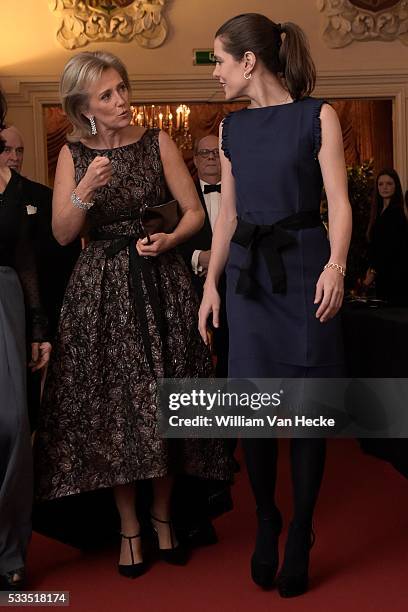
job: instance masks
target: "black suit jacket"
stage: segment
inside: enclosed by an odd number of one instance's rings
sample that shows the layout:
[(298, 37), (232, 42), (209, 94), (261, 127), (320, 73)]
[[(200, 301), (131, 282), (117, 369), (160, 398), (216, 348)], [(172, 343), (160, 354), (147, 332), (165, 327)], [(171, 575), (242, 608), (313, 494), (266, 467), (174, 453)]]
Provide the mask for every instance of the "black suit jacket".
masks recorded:
[(49, 187), (33, 181), (21, 176), (23, 196), (26, 204), (31, 204), (37, 208), (37, 212), (30, 217), (32, 233), (36, 251), (40, 292), (42, 302), (49, 321), (50, 335), (52, 338), (55, 334), (66, 287), (80, 252), (81, 246), (79, 237), (70, 244), (63, 247), (57, 242), (52, 233), (52, 191)]
[[(20, 175), (21, 194), (22, 204), (35, 206), (37, 210), (35, 214), (30, 215), (30, 230), (35, 249), (41, 304), (48, 319), (49, 337), (52, 343), (55, 335), (66, 286), (80, 252), (81, 247), (79, 238), (69, 245), (63, 247), (53, 238), (51, 225), (52, 217), (52, 190), (48, 187), (30, 180)], [(37, 418), (40, 401), (41, 373), (37, 372), (27, 376), (27, 389), (29, 416), (32, 431), (36, 428)]]
[(204, 224), (200, 230), (186, 242), (178, 247), (186, 263), (191, 274), (193, 285), (200, 299), (202, 296), (205, 277), (201, 277), (195, 274), (192, 269), (191, 262), (192, 255), (195, 250), (208, 250), (211, 248), (212, 236), (212, 231), (208, 213), (200, 183), (198, 180), (195, 184), (198, 195), (205, 214), (205, 219)]

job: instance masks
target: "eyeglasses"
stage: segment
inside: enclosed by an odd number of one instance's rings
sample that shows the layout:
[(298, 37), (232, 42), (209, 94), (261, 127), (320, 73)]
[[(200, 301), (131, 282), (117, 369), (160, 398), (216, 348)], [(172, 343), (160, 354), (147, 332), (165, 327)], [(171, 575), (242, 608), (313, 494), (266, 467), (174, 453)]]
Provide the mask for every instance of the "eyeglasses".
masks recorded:
[(215, 149), (201, 149), (197, 151), (196, 155), (197, 155), (204, 158), (208, 158), (211, 154), (215, 157), (218, 158), (219, 156), (219, 149), (217, 148), (213, 148)]

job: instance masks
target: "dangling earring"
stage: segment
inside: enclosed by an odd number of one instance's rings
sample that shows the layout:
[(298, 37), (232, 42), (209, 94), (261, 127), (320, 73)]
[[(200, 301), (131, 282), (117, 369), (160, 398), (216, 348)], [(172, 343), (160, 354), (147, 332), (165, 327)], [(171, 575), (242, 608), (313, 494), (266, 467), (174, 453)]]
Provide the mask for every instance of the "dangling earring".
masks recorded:
[(246, 73), (245, 71), (243, 75), (246, 80), (250, 80), (252, 77), (252, 73), (249, 73), (249, 75), (247, 75), (247, 71)]
[(89, 118), (91, 129), (91, 133), (92, 135), (96, 135), (97, 134), (97, 130), (95, 121), (94, 116), (92, 116)]

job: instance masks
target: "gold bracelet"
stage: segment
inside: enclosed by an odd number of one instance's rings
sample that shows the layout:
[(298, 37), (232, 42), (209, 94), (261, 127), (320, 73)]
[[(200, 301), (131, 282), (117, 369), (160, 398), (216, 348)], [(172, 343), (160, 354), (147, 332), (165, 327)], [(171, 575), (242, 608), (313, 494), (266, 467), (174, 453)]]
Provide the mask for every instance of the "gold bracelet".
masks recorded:
[(346, 276), (346, 269), (345, 267), (333, 262), (329, 262), (324, 266), (324, 270), (328, 269), (329, 268), (335, 269), (338, 272), (344, 277)]

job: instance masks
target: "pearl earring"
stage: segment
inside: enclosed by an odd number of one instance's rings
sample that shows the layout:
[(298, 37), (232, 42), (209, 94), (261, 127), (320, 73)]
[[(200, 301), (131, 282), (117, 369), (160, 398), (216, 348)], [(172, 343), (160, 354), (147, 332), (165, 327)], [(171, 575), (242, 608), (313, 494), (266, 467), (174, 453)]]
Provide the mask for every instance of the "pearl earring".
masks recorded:
[(249, 73), (249, 76), (247, 72), (243, 72), (245, 73), (243, 75), (246, 80), (250, 80), (252, 77), (252, 73)]
[(97, 134), (97, 130), (95, 121), (94, 116), (92, 116), (89, 118), (91, 129), (91, 133), (92, 135), (96, 135)]

